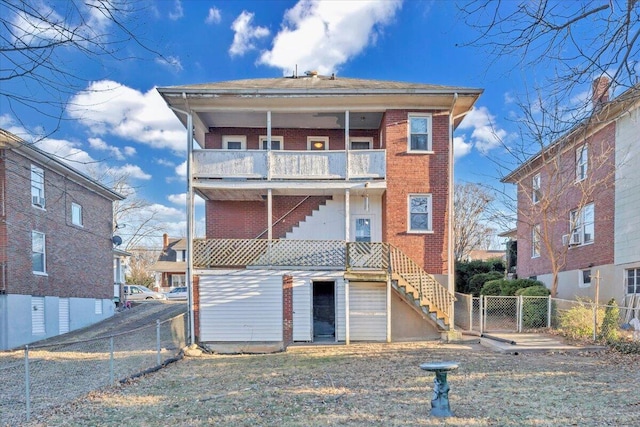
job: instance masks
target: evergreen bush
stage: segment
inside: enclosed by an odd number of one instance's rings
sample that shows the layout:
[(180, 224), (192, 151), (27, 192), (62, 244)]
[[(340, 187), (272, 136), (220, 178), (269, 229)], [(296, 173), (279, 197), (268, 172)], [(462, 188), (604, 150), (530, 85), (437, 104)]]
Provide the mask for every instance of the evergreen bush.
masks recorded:
[(601, 340), (610, 343), (617, 341), (620, 335), (618, 326), (619, 316), (619, 309), (616, 301), (613, 297), (607, 304), (598, 337)]
[[(547, 327), (548, 311), (548, 298), (524, 298), (522, 302), (522, 317), (523, 327), (528, 329)], [(546, 287), (538, 285), (517, 289), (516, 295), (526, 297), (548, 297), (551, 293)]]
[(476, 274), (470, 278), (468, 286), (468, 292), (472, 294), (476, 297), (480, 296), (480, 291), (486, 282), (493, 280), (502, 279), (505, 274), (498, 271), (491, 271), (489, 272)]

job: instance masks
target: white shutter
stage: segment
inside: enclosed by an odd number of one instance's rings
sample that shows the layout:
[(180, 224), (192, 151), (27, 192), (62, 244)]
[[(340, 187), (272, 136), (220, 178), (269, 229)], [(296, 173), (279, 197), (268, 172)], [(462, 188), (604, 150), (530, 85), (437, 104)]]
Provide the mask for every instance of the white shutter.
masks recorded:
[(63, 334), (69, 332), (70, 326), (69, 327), (70, 322), (69, 309), (69, 298), (59, 298), (59, 334)]
[(46, 335), (45, 322), (45, 304), (44, 297), (31, 297), (32, 327), (32, 335)]
[(350, 340), (386, 341), (386, 326), (387, 322), (386, 303), (386, 283), (368, 283), (350, 282), (350, 289), (349, 301), (350, 313)]

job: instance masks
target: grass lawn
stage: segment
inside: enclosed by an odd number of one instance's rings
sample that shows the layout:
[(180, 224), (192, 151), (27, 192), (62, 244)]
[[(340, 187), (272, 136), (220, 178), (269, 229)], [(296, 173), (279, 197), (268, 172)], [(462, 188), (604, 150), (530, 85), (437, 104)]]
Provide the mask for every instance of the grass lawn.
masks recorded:
[[(362, 344), (331, 346), (294, 346), (284, 353), (268, 355), (206, 355), (184, 359), (162, 370), (125, 385), (102, 390), (33, 419), (30, 425), (167, 426), (414, 426), (462, 425), (479, 426), (605, 426), (640, 426), (640, 356), (611, 353), (573, 353), (509, 355), (496, 353), (476, 345), (450, 345), (437, 342), (418, 343)], [(433, 374), (419, 369), (420, 362), (451, 360), (460, 362), (460, 369), (449, 375), (451, 407), (457, 417), (442, 419), (429, 417)]]

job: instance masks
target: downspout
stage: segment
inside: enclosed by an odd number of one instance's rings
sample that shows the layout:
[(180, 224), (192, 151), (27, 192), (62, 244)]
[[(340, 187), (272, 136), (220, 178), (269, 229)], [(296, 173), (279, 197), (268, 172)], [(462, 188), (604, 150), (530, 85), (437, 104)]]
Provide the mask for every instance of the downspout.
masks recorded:
[[(189, 336), (189, 345), (195, 344), (195, 330), (193, 284), (193, 233), (194, 217), (193, 201), (194, 201), (192, 180), (193, 144), (193, 117), (191, 112), (178, 109), (167, 104), (169, 108), (179, 113), (184, 114), (187, 118), (187, 188), (186, 207), (187, 223), (186, 238), (187, 242), (186, 259), (186, 282), (188, 293)], [(188, 105), (185, 92), (182, 95), (188, 108)]]
[[(454, 127), (454, 110), (459, 94), (455, 92), (449, 116), (450, 133), (449, 136), (449, 175), (448, 179), (449, 183), (448, 202), (449, 217), (448, 224), (448, 288), (451, 293), (455, 295), (455, 271), (454, 248), (454, 227), (453, 223), (454, 219), (454, 147), (453, 139)], [(455, 303), (452, 301), (450, 321), (450, 328), (455, 331)]]

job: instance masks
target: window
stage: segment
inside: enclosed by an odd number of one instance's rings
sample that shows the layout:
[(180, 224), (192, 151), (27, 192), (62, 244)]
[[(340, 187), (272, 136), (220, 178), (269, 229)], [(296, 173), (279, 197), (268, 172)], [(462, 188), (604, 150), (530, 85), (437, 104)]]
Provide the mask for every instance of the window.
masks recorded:
[[(273, 136), (272, 134), (271, 141), (271, 149), (274, 150), (283, 150), (283, 136)], [(260, 136), (260, 145), (262, 150), (267, 150), (268, 148), (268, 140), (267, 136)]]
[(373, 143), (373, 138), (369, 137), (356, 137), (358, 138), (353, 137), (355, 138), (350, 138), (350, 149), (353, 150), (368, 150), (372, 149)]
[(428, 232), (432, 231), (431, 205), (432, 205), (431, 195), (409, 195), (409, 232)]
[(584, 270), (579, 270), (580, 278), (579, 286), (583, 288), (590, 287), (591, 283), (591, 269), (588, 269)]
[(371, 242), (371, 220), (368, 218), (355, 218), (355, 238), (356, 242)]
[(186, 282), (186, 275), (184, 274), (172, 274), (171, 277), (171, 287), (176, 287), (185, 286)]
[(81, 226), (83, 225), (82, 218), (82, 206), (76, 203), (72, 203), (71, 206), (71, 210), (72, 224), (74, 225)]
[(329, 141), (329, 137), (309, 136), (307, 138), (307, 142), (308, 150), (316, 151), (319, 150), (328, 150)]
[(627, 283), (627, 294), (640, 294), (640, 268), (634, 268), (626, 270), (627, 274), (626, 273)]
[(540, 174), (536, 174), (532, 179), (532, 200), (533, 204), (537, 204), (540, 201), (541, 197), (541, 192), (540, 188), (541, 184), (541, 178)]
[(32, 205), (45, 209), (44, 180), (44, 170), (37, 166), (31, 164), (31, 187)]
[(224, 135), (222, 138), (222, 145), (223, 149), (228, 150), (246, 150), (246, 136), (242, 135)]
[(409, 119), (409, 135), (408, 139), (409, 144), (408, 151), (419, 151), (430, 152), (432, 149), (432, 137), (431, 132), (432, 122), (432, 118), (430, 114), (409, 114), (408, 121)]
[(540, 256), (541, 243), (541, 238), (540, 225), (538, 224), (532, 228), (532, 236), (531, 240), (532, 244), (532, 258), (535, 258)]
[(37, 231), (32, 231), (32, 268), (34, 273), (46, 274), (46, 262), (45, 239), (45, 234)]
[(574, 210), (570, 212), (570, 224), (571, 228), (570, 241), (570, 245), (579, 245), (593, 243), (595, 235), (594, 218), (594, 203), (586, 204), (581, 210)]
[(576, 181), (584, 180), (587, 176), (588, 166), (588, 148), (586, 144), (576, 150)]

